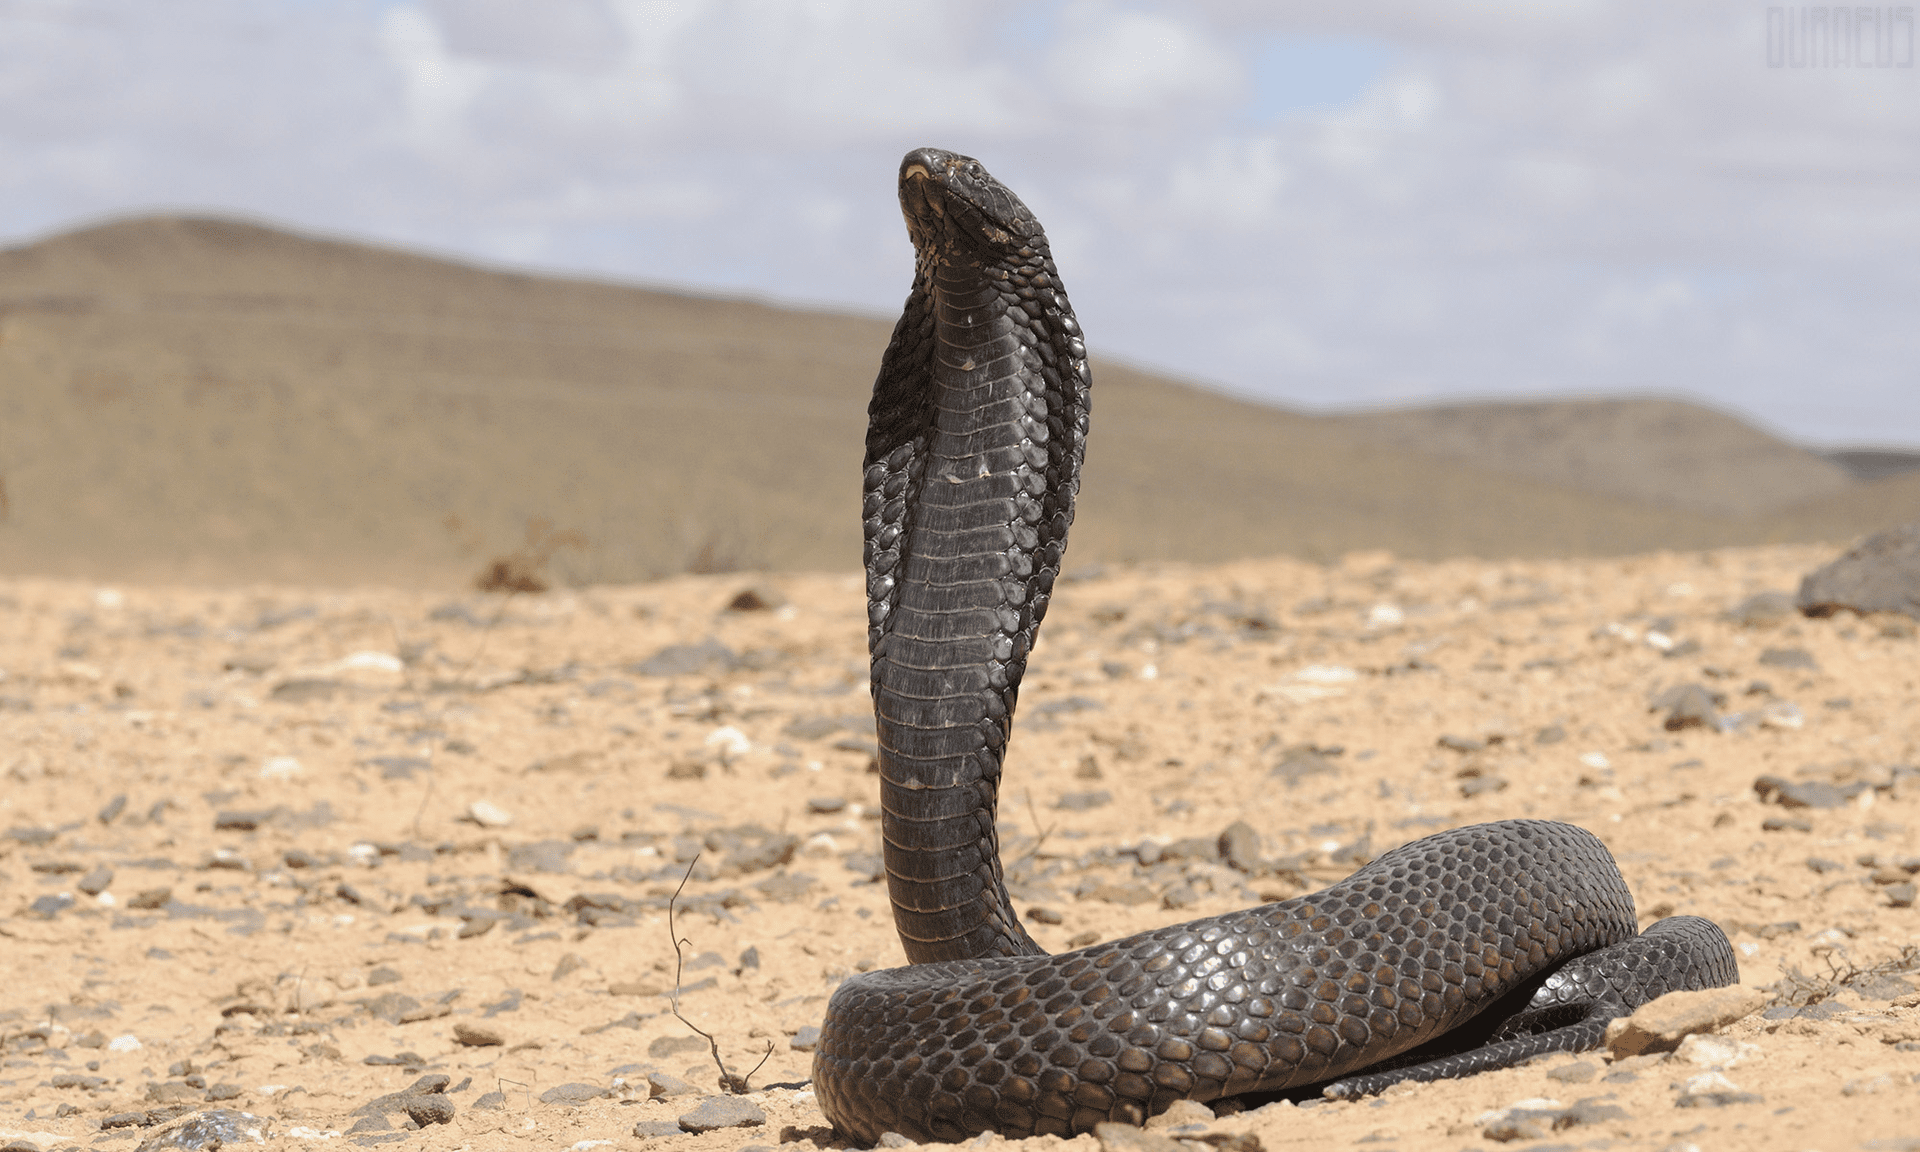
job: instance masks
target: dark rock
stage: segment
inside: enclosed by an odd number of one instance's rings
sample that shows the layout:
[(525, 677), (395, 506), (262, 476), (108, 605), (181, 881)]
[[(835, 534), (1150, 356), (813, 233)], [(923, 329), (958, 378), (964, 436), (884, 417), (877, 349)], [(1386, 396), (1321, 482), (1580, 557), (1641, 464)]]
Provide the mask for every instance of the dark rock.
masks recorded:
[(1818, 663), (1810, 653), (1803, 649), (1795, 648), (1770, 648), (1763, 650), (1758, 661), (1761, 665), (1818, 672)]
[[(411, 1085), (399, 1091), (379, 1097), (354, 1110), (355, 1116), (384, 1115), (407, 1112), (412, 1102), (421, 1097), (443, 1095), (451, 1082), (451, 1078), (444, 1074), (429, 1074), (419, 1078)], [(373, 1058), (369, 1057), (367, 1062), (372, 1064)]]
[(742, 846), (728, 853), (720, 865), (721, 875), (741, 875), (791, 863), (800, 843), (800, 837), (789, 833), (776, 833), (765, 836), (756, 844)]
[(817, 1046), (821, 1035), (820, 1027), (807, 1025), (801, 1028), (790, 1038), (789, 1045), (791, 1050), (801, 1052), (813, 1052)]
[(841, 797), (812, 797), (807, 800), (808, 810), (816, 814), (833, 814), (843, 811), (847, 805), (847, 801)]
[(398, 1024), (422, 1008), (421, 1002), (414, 998), (399, 992), (388, 992), (366, 1003), (365, 1007), (369, 1014), (381, 1018), (391, 1024)]
[(102, 1119), (100, 1127), (104, 1130), (149, 1126), (151, 1122), (147, 1112), (143, 1110), (122, 1112), (111, 1114)]
[(321, 678), (297, 678), (283, 681), (270, 690), (268, 699), (285, 703), (301, 703), (331, 700), (334, 696), (349, 690), (349, 685), (341, 681)]
[(216, 814), (214, 824), (215, 830), (228, 831), (253, 831), (273, 820), (278, 813), (277, 808), (267, 810), (240, 810), (224, 811)]
[(1269, 777), (1284, 780), (1290, 788), (1297, 787), (1301, 780), (1313, 776), (1337, 774), (1338, 769), (1329, 759), (1310, 748), (1301, 747), (1288, 750), (1277, 765), (1268, 772)]
[(648, 659), (629, 666), (626, 670), (637, 675), (660, 677), (708, 673), (725, 673), (736, 667), (740, 661), (731, 649), (713, 638), (697, 644), (672, 645), (661, 649)]
[(127, 901), (128, 909), (141, 910), (156, 910), (164, 908), (171, 901), (172, 891), (167, 887), (160, 887), (141, 891)]
[(516, 845), (509, 849), (507, 863), (509, 872), (538, 872), (562, 874), (571, 871), (570, 859), (575, 847), (572, 842), (557, 840), (545, 840)]
[(212, 1085), (206, 1090), (205, 1099), (209, 1102), (221, 1102), (238, 1098), (244, 1094), (244, 1087), (228, 1082), (223, 1082)]
[(110, 824), (124, 812), (128, 802), (127, 794), (122, 793), (116, 795), (98, 811), (96, 817), (101, 824)]
[(378, 1132), (388, 1132), (393, 1130), (392, 1124), (382, 1115), (375, 1114), (364, 1116), (357, 1120), (348, 1130), (348, 1135)]
[(764, 1111), (749, 1100), (733, 1096), (708, 1097), (695, 1108), (679, 1117), (679, 1125), (685, 1132), (698, 1133), (737, 1127), (750, 1127), (764, 1125), (766, 1118)]
[(49, 1085), (54, 1088), (79, 1088), (85, 1090), (93, 1090), (104, 1086), (109, 1082), (103, 1077), (74, 1074), (59, 1074), (50, 1078)]
[(1828, 616), (1845, 609), (1856, 612), (1900, 612), (1920, 620), (1920, 520), (1865, 538), (1831, 563), (1804, 577), (1796, 601), (1802, 612), (1810, 616)]
[(6, 837), (28, 847), (44, 846), (56, 840), (57, 833), (54, 829), (42, 827), (15, 827), (6, 833)]
[(1804, 817), (1781, 815), (1770, 815), (1763, 820), (1761, 827), (1763, 831), (1797, 831), (1810, 833), (1813, 829), (1812, 822)]
[(751, 969), (758, 970), (761, 966), (761, 958), (756, 946), (750, 946), (741, 952), (738, 961), (738, 968), (743, 971)]
[(454, 1102), (442, 1093), (416, 1095), (405, 1103), (404, 1110), (410, 1119), (422, 1129), (432, 1124), (447, 1124), (453, 1120), (456, 1112)]
[(1505, 790), (1509, 783), (1501, 776), (1477, 776), (1462, 781), (1459, 787), (1462, 797), (1469, 798), (1482, 794), (1493, 793)]
[(576, 1107), (591, 1101), (608, 1097), (611, 1093), (609, 1089), (601, 1086), (579, 1082), (570, 1082), (547, 1090), (537, 1098), (543, 1103), (572, 1107)]
[(382, 756), (369, 758), (362, 762), (380, 769), (382, 780), (411, 780), (416, 772), (428, 771), (431, 767), (431, 761), (421, 757), (395, 756)]
[(115, 875), (111, 868), (101, 865), (91, 869), (76, 885), (79, 890), (91, 896), (96, 896), (110, 886)]
[(1563, 726), (1559, 724), (1553, 724), (1542, 728), (1536, 733), (1534, 739), (1536, 744), (1549, 745), (1560, 743), (1566, 739), (1567, 734)]
[(1913, 907), (1920, 892), (1913, 881), (1908, 881), (1890, 885), (1882, 889), (1888, 900), (1891, 907), (1900, 908)]
[(1793, 616), (1796, 610), (1795, 598), (1786, 592), (1776, 591), (1764, 591), (1747, 597), (1727, 611), (1726, 617), (1729, 621), (1748, 626), (1754, 626), (1779, 623)]
[(1681, 685), (1663, 692), (1655, 699), (1654, 707), (1669, 711), (1663, 725), (1670, 732), (1696, 727), (1718, 729), (1718, 716), (1715, 694), (1704, 686), (1694, 683)]
[(804, 873), (783, 873), (754, 883), (751, 887), (765, 897), (777, 903), (793, 903), (805, 898), (817, 884), (813, 877)]
[(1870, 786), (1862, 782), (1844, 787), (1821, 781), (1807, 781), (1793, 782), (1777, 776), (1764, 775), (1755, 779), (1753, 787), (1763, 802), (1772, 802), (1788, 808), (1834, 809), (1844, 806), (1847, 802)]
[(1056, 804), (1057, 809), (1069, 811), (1085, 811), (1104, 806), (1112, 802), (1112, 793), (1105, 789), (1062, 794)]
[(766, 584), (758, 584), (742, 590), (731, 599), (727, 605), (727, 610), (735, 612), (750, 612), (775, 610), (784, 606), (788, 603), (787, 597), (778, 589)]
[(1462, 753), (1470, 753), (1484, 750), (1487, 746), (1486, 741), (1477, 738), (1460, 736), (1451, 734), (1443, 734), (1436, 742), (1439, 747)]
[(475, 1100), (470, 1106), (470, 1110), (490, 1111), (495, 1110), (504, 1110), (508, 1104), (504, 1092), (496, 1090), (484, 1094)]
[(634, 1137), (641, 1139), (669, 1136), (681, 1136), (684, 1131), (676, 1120), (642, 1120), (635, 1124), (631, 1132)]
[(374, 987), (402, 982), (403, 977), (399, 972), (391, 967), (382, 965), (371, 969), (366, 976), (366, 984), (370, 987)]
[(1043, 906), (1030, 907), (1026, 915), (1026, 919), (1031, 922), (1049, 925), (1058, 925), (1063, 923), (1063, 914), (1056, 909)]
[(1244, 821), (1236, 821), (1220, 833), (1218, 847), (1220, 858), (1237, 871), (1250, 875), (1262, 875), (1267, 869), (1261, 850), (1261, 840), (1257, 831)]
[(31, 915), (48, 920), (74, 906), (76, 900), (68, 893), (56, 893), (41, 896), (32, 901), (28, 910)]

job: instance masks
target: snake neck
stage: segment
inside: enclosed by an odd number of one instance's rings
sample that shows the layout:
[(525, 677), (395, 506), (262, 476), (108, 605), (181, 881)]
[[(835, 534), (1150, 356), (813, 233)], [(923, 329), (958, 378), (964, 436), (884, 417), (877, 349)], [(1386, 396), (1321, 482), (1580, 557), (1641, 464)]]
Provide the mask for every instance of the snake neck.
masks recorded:
[(966, 158), (923, 149), (903, 166), (903, 203), (918, 253), (915, 286), (884, 356), (869, 412), (864, 505), (871, 669), (882, 781), (883, 852), (896, 926), (910, 962), (1042, 954), (1014, 914), (1004, 885), (995, 821), (1002, 766), (1025, 663), (1046, 610), (1071, 523), (1086, 430), (1089, 385), (1084, 346), (1039, 227), (1016, 199)]

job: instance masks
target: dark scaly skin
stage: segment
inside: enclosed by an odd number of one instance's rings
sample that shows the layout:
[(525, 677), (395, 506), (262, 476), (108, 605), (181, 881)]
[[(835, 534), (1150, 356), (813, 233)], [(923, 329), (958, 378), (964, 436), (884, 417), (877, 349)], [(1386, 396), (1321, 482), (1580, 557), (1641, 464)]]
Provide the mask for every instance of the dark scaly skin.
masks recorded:
[(1584, 829), (1546, 821), (1510, 821), (1445, 831), (1389, 852), (1323, 892), (1048, 957), (1021, 928), (1003, 887), (993, 818), (1019, 682), (1065, 549), (1085, 443), (1090, 380), (1080, 335), (1037, 220), (971, 158), (922, 148), (902, 162), (900, 199), (917, 252), (915, 286), (886, 351), (870, 408), (864, 507), (873, 691), (879, 736), (886, 868), (896, 923), (911, 966), (851, 977), (832, 996), (813, 1067), (821, 1107), (840, 1132), (869, 1144), (888, 1130), (919, 1140), (1082, 1132), (1107, 1119), (1139, 1123), (1175, 1102), (1326, 1083), (1329, 1095), (1366, 1095), (1399, 1080), (1452, 1077), (1598, 1043), (1607, 1021), (1672, 988), (1720, 986), (1738, 979), (1731, 948), (1717, 926), (1690, 916), (1663, 920), (1638, 937), (1632, 897), (1604, 845)]

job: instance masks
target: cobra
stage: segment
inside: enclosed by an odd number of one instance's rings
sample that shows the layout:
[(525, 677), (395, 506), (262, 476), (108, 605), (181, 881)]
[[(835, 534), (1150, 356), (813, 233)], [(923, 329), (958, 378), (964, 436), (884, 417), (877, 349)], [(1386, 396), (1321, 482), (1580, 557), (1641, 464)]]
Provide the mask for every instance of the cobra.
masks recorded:
[(844, 1136), (870, 1143), (889, 1130), (917, 1140), (958, 1140), (980, 1132), (1074, 1134), (1108, 1119), (1139, 1123), (1175, 1102), (1320, 1085), (1333, 1096), (1369, 1094), (1399, 1080), (1456, 1076), (1600, 1043), (1607, 1021), (1670, 989), (1726, 985), (1738, 979), (1731, 946), (1713, 923), (1672, 916), (1639, 933), (1632, 897), (1611, 855), (1594, 835), (1567, 823), (1516, 820), (1447, 830), (1389, 851), (1325, 891), (1049, 956), (1023, 930), (1004, 885), (995, 825), (996, 799), (1022, 675), (1061, 568), (1087, 439), (1091, 382), (1085, 345), (1041, 226), (1023, 202), (972, 158), (926, 147), (908, 154), (900, 167), (899, 196), (916, 257), (914, 285), (884, 354), (870, 405), (863, 486), (871, 680), (880, 750), (884, 858), (895, 923), (910, 965), (850, 977), (832, 995), (813, 1065), (823, 1111)]

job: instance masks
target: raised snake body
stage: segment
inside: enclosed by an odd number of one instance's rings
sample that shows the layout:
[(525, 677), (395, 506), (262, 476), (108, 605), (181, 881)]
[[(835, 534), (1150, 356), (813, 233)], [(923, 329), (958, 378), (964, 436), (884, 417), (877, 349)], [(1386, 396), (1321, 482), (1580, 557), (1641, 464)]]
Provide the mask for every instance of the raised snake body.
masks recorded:
[(1336, 1081), (1329, 1094), (1360, 1095), (1401, 1079), (1431, 1079), (1508, 1065), (1535, 1053), (1595, 1046), (1608, 1020), (1672, 988), (1721, 986), (1738, 979), (1731, 949), (1718, 927), (1696, 917), (1669, 917), (1638, 936), (1632, 897), (1604, 845), (1584, 829), (1546, 821), (1508, 821), (1445, 831), (1394, 849), (1322, 892), (1049, 957), (1024, 932), (1004, 890), (995, 829), (996, 792), (1021, 676), (1061, 563), (1087, 434), (1090, 381), (1084, 344), (1039, 223), (1021, 201), (969, 157), (921, 148), (902, 161), (899, 196), (916, 252), (915, 285), (883, 358), (870, 409), (863, 484), (872, 686), (880, 745), (885, 863), (896, 924), (911, 966), (849, 977), (832, 996), (814, 1061), (814, 1087), (834, 1127), (863, 1142), (892, 1130), (917, 1140), (1085, 1131), (1104, 1119), (1140, 1122), (1172, 1103)]

